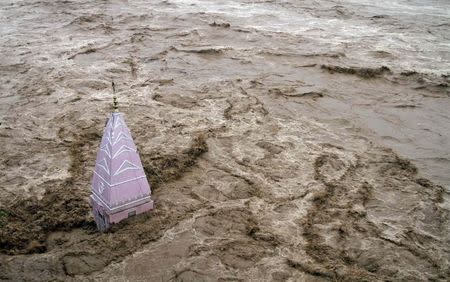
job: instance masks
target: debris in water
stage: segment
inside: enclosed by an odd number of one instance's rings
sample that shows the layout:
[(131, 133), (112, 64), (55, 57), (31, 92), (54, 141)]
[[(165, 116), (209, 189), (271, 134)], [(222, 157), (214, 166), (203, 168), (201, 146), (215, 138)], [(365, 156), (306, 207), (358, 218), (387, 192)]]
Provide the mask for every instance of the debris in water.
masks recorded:
[(215, 22), (209, 24), (210, 26), (215, 27), (230, 28), (230, 24), (225, 22), (221, 23), (216, 23), (216, 21), (213, 21)]
[(389, 73), (390, 69), (386, 66), (382, 66), (378, 68), (369, 68), (349, 67), (345, 67), (329, 65), (322, 65), (321, 68), (333, 74), (334, 73), (340, 73), (356, 75), (367, 79), (377, 77), (385, 73)]

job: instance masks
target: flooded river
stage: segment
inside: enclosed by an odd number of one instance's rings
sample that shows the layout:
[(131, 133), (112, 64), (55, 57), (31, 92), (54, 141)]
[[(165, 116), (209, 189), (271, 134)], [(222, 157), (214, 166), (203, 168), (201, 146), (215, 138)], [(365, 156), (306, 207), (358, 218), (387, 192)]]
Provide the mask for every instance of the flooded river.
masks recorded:
[[(444, 0), (358, 1), (249, 1), (175, 0), (155, 1), (131, 0), (79, 1), (5, 0), (0, 3), (0, 142), (0, 278), (5, 280), (186, 281), (293, 281), (364, 280), (443, 281), (450, 276), (449, 218), (450, 198), (450, 3)], [(120, 108), (134, 137), (153, 190), (156, 210), (123, 223), (104, 235), (95, 231), (88, 201), (95, 155), (112, 102), (111, 81), (116, 82)]]

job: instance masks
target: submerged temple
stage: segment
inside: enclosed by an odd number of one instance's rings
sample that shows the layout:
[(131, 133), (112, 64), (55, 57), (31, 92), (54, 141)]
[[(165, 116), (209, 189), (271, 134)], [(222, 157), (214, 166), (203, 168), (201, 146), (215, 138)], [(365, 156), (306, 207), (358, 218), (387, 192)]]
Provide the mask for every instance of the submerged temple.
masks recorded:
[(111, 224), (117, 223), (127, 218), (153, 209), (153, 202), (150, 197), (151, 189), (142, 166), (140, 158), (128, 128), (121, 113), (114, 111), (107, 122), (98, 152), (92, 182), (92, 187), (91, 202), (94, 216), (97, 226), (100, 231), (104, 231), (108, 229)]

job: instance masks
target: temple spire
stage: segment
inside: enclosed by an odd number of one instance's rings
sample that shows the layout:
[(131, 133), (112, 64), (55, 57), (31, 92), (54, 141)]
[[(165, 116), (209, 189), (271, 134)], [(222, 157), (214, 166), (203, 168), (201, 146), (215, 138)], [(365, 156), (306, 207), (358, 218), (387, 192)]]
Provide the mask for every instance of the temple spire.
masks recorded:
[[(138, 152), (129, 129), (126, 124), (123, 114), (117, 112), (117, 101), (114, 94), (114, 111), (106, 124), (98, 151), (92, 181), (91, 205), (92, 205), (94, 218), (100, 231), (106, 231), (111, 225), (138, 214), (146, 212), (153, 209), (153, 201), (151, 198), (151, 190)], [(115, 94), (114, 83), (112, 83), (113, 92)]]

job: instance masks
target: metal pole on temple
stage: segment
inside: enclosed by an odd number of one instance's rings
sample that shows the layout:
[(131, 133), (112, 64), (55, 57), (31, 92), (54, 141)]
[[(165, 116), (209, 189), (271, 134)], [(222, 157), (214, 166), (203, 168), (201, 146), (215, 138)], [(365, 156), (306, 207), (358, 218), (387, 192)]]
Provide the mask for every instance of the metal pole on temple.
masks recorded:
[(118, 103), (116, 95), (115, 86), (115, 85), (114, 81), (112, 81), (113, 97), (113, 106), (114, 112), (118, 112)]

